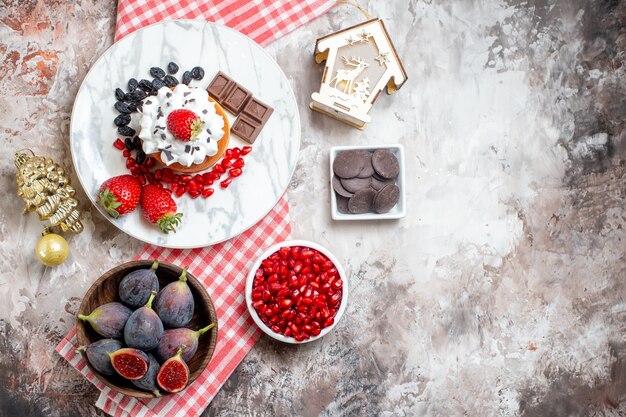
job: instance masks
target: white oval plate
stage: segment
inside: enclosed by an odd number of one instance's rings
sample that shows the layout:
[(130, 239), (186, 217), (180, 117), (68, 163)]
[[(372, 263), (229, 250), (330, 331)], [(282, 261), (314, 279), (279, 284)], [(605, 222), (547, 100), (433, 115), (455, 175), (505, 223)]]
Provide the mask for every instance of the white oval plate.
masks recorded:
[[(74, 104), (71, 121), (71, 154), (78, 177), (89, 198), (103, 216), (124, 232), (147, 243), (170, 248), (193, 248), (213, 245), (239, 235), (263, 218), (278, 201), (286, 189), (296, 166), (300, 142), (300, 122), (296, 100), (286, 77), (273, 58), (251, 39), (236, 31), (221, 25), (193, 20), (180, 20), (158, 23), (138, 30), (111, 46), (94, 64), (81, 85)], [(245, 158), (246, 164), (243, 175), (235, 179), (228, 189), (222, 189), (215, 183), (215, 193), (209, 198), (192, 199), (187, 195), (176, 199), (179, 211), (183, 213), (183, 221), (176, 233), (164, 234), (155, 226), (144, 220), (139, 209), (119, 219), (111, 219), (96, 202), (96, 193), (101, 183), (112, 176), (128, 173), (123, 156), (112, 144), (118, 135), (112, 120), (116, 117), (114, 90), (119, 87), (126, 91), (128, 78), (150, 79), (149, 67), (157, 66), (165, 69), (170, 60), (181, 66), (176, 76), (180, 80), (183, 71), (198, 66), (204, 67), (205, 75), (201, 81), (192, 80), (191, 86), (206, 88), (219, 69), (254, 93), (256, 97), (274, 108), (274, 112), (254, 144), (252, 152)], [(230, 147), (247, 145), (244, 141), (231, 134)], [(229, 114), (232, 126), (234, 117)]]

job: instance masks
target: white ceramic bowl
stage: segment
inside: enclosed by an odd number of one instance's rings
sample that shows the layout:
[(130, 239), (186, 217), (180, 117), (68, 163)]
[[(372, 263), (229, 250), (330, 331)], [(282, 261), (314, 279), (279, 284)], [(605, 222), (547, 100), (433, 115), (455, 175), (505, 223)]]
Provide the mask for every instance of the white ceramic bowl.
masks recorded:
[[(329, 333), (337, 324), (341, 318), (346, 308), (348, 299), (348, 284), (346, 274), (337, 258), (327, 249), (313, 242), (302, 240), (289, 240), (272, 246), (265, 251), (257, 260), (248, 274), (246, 282), (245, 293), (246, 303), (249, 312), (258, 327), (265, 333), (271, 337), (282, 342), (293, 344), (299, 344), (311, 342), (320, 338)], [(300, 342), (296, 341), (293, 337), (288, 337), (273, 331), (266, 325), (263, 322), (252, 305), (252, 301), (251, 297), (254, 278), (256, 272), (260, 266), (262, 261), (277, 251), (282, 247), (292, 247), (295, 246), (309, 247), (318, 251), (325, 255), (333, 263), (337, 270), (339, 276), (343, 281), (341, 304), (334, 318), (334, 323), (330, 326), (322, 329), (319, 335)]]
[[(406, 216), (406, 189), (405, 170), (404, 149), (402, 145), (397, 144), (395, 145), (381, 145), (373, 146), (369, 145), (357, 146), (340, 146), (332, 147), (330, 151), (330, 176), (329, 178), (330, 182), (331, 216), (333, 220), (374, 220), (397, 219), (402, 218)], [(374, 212), (370, 213), (358, 214), (341, 213), (337, 207), (337, 201), (336, 194), (332, 186), (332, 179), (334, 175), (332, 167), (336, 156), (341, 152), (351, 150), (357, 150), (374, 151), (380, 149), (386, 149), (393, 153), (398, 159), (400, 170), (396, 183), (400, 190), (400, 198), (397, 204), (388, 213), (379, 214)]]

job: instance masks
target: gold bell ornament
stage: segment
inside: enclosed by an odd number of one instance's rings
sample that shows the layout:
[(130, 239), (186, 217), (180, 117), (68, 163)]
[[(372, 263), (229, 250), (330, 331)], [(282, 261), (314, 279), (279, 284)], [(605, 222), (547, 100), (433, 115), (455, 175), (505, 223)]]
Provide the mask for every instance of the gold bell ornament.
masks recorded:
[(16, 152), (14, 161), (17, 168), (16, 178), (17, 182), (17, 195), (21, 196), (26, 206), (22, 215), (26, 215), (31, 212), (36, 212), (40, 220), (48, 222), (36, 246), (35, 253), (39, 261), (48, 266), (55, 266), (64, 262), (69, 253), (69, 248), (65, 239), (52, 231), (59, 228), (62, 232), (81, 233), (83, 226), (79, 219), (78, 201), (74, 198), (75, 190), (71, 185), (69, 177), (64, 168), (49, 158), (35, 155), (31, 150), (27, 149)]

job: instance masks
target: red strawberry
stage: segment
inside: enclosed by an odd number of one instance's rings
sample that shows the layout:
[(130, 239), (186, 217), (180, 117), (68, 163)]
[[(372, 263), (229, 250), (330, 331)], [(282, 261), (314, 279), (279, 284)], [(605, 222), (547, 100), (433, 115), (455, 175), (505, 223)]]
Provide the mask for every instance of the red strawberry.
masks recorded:
[(111, 217), (116, 218), (122, 215), (126, 214), (135, 210), (139, 203), (141, 191), (141, 186), (138, 180), (131, 175), (120, 175), (106, 180), (100, 187), (98, 196), (100, 205), (104, 208)]
[(177, 205), (168, 192), (154, 184), (148, 184), (143, 187), (141, 195), (141, 206), (143, 210), (143, 214), (145, 219), (154, 224), (156, 223), (164, 233), (175, 232), (177, 227), (180, 223), (183, 213), (177, 213)]
[(187, 109), (178, 109), (173, 111), (168, 115), (167, 122), (167, 127), (174, 137), (182, 141), (189, 141), (195, 139), (202, 130), (204, 124), (200, 118), (192, 111)]

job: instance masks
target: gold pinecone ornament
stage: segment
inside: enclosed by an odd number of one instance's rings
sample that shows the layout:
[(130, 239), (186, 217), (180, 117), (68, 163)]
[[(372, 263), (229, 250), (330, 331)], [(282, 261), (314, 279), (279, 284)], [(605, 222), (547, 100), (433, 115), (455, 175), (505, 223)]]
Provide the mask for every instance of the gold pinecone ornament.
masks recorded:
[(69, 177), (64, 169), (50, 158), (35, 155), (29, 149), (16, 152), (14, 161), (17, 168), (16, 178), (17, 182), (17, 195), (22, 198), (26, 206), (23, 212), (24, 215), (34, 211), (41, 221), (48, 221), (50, 225), (45, 228), (44, 235), (38, 244), (39, 247), (46, 236), (47, 241), (51, 239), (49, 230), (56, 227), (65, 232), (79, 233), (83, 230), (83, 226), (79, 219), (78, 201), (74, 198), (75, 190), (71, 185)]

